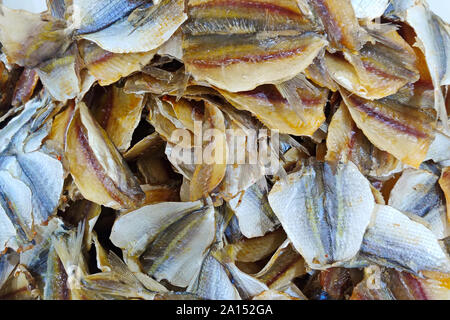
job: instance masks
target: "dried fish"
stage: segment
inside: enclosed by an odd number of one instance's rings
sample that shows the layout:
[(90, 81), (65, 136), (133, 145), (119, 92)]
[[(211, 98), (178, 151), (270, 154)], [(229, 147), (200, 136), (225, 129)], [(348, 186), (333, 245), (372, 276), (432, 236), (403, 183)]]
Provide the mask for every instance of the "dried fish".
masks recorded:
[(439, 243), (437, 238), (432, 231), (427, 228), (423, 225), (410, 219), (405, 215), (399, 211), (389, 206), (375, 204), (374, 217), (365, 234), (361, 247), (361, 253), (364, 258), (384, 266), (396, 268), (413, 273), (418, 274), (422, 271), (434, 271), (446, 273), (450, 273), (450, 259)]
[(219, 90), (226, 99), (238, 109), (252, 112), (256, 117), (270, 129), (278, 130), (282, 133), (296, 135), (305, 135), (310, 136), (318, 129), (325, 119), (324, 108), (328, 94), (327, 90), (317, 88), (305, 79), (300, 79), (293, 83), (283, 83), (281, 89), (272, 85), (266, 85), (260, 86), (250, 91), (235, 93)]
[(326, 40), (317, 34), (313, 33), (317, 28), (308, 24), (308, 20), (302, 15), (294, 1), (286, 0), (276, 4), (270, 1), (241, 1), (225, 2), (213, 0), (209, 1), (189, 1), (188, 6), (189, 21), (183, 28), (183, 57), (187, 70), (193, 75), (196, 80), (205, 80), (222, 89), (232, 92), (253, 90), (259, 85), (271, 83), (277, 83), (291, 79), (307, 67), (326, 44)]
[(264, 236), (268, 232), (274, 230), (278, 223), (277, 219), (268, 202), (267, 194), (257, 183), (246, 190), (243, 195), (239, 195), (229, 201), (229, 206), (234, 212), (239, 222), (239, 227), (243, 235), (248, 238)]
[(134, 176), (117, 150), (105, 132), (95, 120), (84, 103), (80, 103), (76, 109), (67, 133), (65, 153), (69, 164), (71, 175), (80, 191), (86, 199), (96, 203), (118, 209), (121, 208), (128, 209), (136, 207), (144, 200), (144, 194)]
[(352, 5), (351, 0), (315, 0), (309, 2), (316, 15), (319, 16), (326, 30), (330, 43), (332, 47), (341, 50), (345, 48), (353, 52), (358, 51), (365, 42), (366, 35), (363, 29), (359, 25)]
[[(10, 9), (2, 4), (0, 7), (0, 41), (3, 46), (2, 50), (7, 54), (12, 63), (32, 68), (43, 62), (53, 58), (54, 56), (65, 52), (70, 44), (65, 28), (66, 24), (64, 20), (50, 19), (46, 19), (39, 14), (31, 13), (25, 10), (18, 10)], [(8, 31), (13, 25), (15, 30)], [(18, 25), (17, 21), (22, 21)]]
[(422, 218), (429, 223), (431, 229), (436, 235), (440, 239), (446, 238), (449, 234), (449, 226), (447, 221), (445, 205), (443, 201), (443, 195), (438, 185), (439, 176), (424, 170), (420, 170), (406, 169), (396, 183), (390, 194), (389, 201), (389, 205), (402, 212), (416, 215)]
[[(111, 7), (113, 13), (114, 12), (116, 17), (124, 16), (108, 27), (93, 33), (86, 34), (82, 34), (78, 37), (94, 42), (104, 50), (115, 53), (123, 53), (146, 52), (156, 49), (170, 38), (187, 18), (184, 12), (184, 0), (161, 0), (157, 5), (135, 9), (129, 17), (123, 15), (125, 11), (121, 11), (119, 7)], [(137, 4), (142, 3), (147, 1), (125, 1), (129, 9)], [(123, 3), (123, 0), (117, 0), (110, 4), (114, 6), (115, 3)], [(105, 17), (106, 21), (113, 21), (107, 14)], [(93, 26), (98, 29), (98, 20)], [(128, 41), (122, 41), (125, 37)], [(82, 1), (88, 3), (92, 1)], [(103, 12), (102, 8), (99, 12)]]
[(305, 262), (304, 260), (293, 247), (289, 240), (286, 240), (273, 255), (264, 268), (254, 276), (263, 282), (271, 289), (281, 289), (290, 284), (292, 280), (306, 273)]
[(309, 266), (316, 268), (324, 268), (328, 266), (340, 264), (354, 257), (358, 251), (365, 231), (370, 221), (374, 204), (374, 199), (369, 187), (369, 183), (353, 163), (332, 165), (312, 160), (303, 163), (300, 171), (289, 174), (286, 182), (280, 181), (275, 184), (268, 197), (271, 206), (281, 223), (296, 250), (304, 257)]
[(40, 65), (37, 71), (39, 77), (43, 84), (48, 90), (55, 100), (62, 101), (75, 98), (81, 91), (81, 81), (79, 72), (80, 72), (77, 59), (76, 47), (72, 46), (62, 55), (56, 58), (47, 61)]
[(93, 102), (94, 107), (93, 112), (93, 116), (97, 119), (98, 123), (106, 132), (113, 143), (120, 152), (125, 152), (131, 144), (132, 134), (136, 128), (141, 118), (142, 111), (144, 107), (144, 95), (127, 94), (120, 88), (113, 86), (106, 90), (106, 92)]
[(434, 3), (422, 0), (76, 0), (0, 0), (0, 299), (81, 300), (351, 300), (367, 299), (406, 300), (449, 299), (450, 251), (450, 138), (448, 130), (450, 23)]
[(417, 59), (413, 49), (409, 45), (398, 33), (394, 28), (388, 28), (377, 37), (377, 42), (373, 43), (369, 42), (364, 45), (360, 51), (356, 54), (344, 52), (344, 54), (325, 54), (325, 64), (332, 79), (340, 85), (355, 94), (359, 96), (370, 100), (383, 98), (398, 92), (400, 88), (411, 82), (416, 82), (419, 78), (419, 73), (416, 64)]
[(450, 167), (447, 167), (442, 170), (442, 172), (441, 176), (439, 180), (439, 184), (445, 195), (446, 200), (447, 214), (447, 222), (450, 223)]
[(396, 14), (400, 15), (414, 30), (419, 41), (418, 45), (425, 55), (429, 71), (433, 82), (434, 90), (435, 108), (447, 131), (448, 131), (447, 114), (444, 97), (441, 90), (441, 85), (448, 85), (450, 81), (450, 60), (447, 58), (450, 53), (450, 30), (448, 25), (444, 22), (430, 10), (427, 3), (423, 1), (400, 0), (393, 2)]
[(344, 102), (343, 101), (333, 116), (328, 129), (328, 133), (326, 142), (327, 152), (325, 159), (330, 162), (337, 162), (339, 161), (346, 162), (350, 161), (357, 165), (360, 171), (365, 175), (370, 177), (384, 180), (399, 172), (404, 168), (401, 162), (389, 153), (376, 148), (364, 135), (353, 120)]
[(364, 134), (376, 147), (393, 155), (404, 163), (413, 167), (418, 168), (425, 158), (432, 141), (435, 122), (433, 118), (423, 110), (418, 109), (414, 106), (406, 105), (396, 99), (388, 98), (375, 101), (370, 101), (351, 94), (346, 91), (342, 91), (342, 96), (356, 125), (362, 130)]
[(83, 41), (80, 45), (80, 54), (87, 69), (98, 81), (100, 85), (104, 86), (109, 85), (137, 71), (150, 62), (153, 57), (155, 52), (151, 51), (139, 53), (128, 53), (120, 54), (107, 51), (96, 45), (87, 41)]

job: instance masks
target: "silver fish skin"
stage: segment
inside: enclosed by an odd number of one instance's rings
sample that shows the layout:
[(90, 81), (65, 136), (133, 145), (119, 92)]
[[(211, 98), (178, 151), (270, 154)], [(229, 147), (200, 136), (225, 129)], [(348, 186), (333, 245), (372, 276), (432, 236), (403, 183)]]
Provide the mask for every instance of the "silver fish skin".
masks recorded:
[(96, 32), (106, 28), (121, 19), (129, 15), (132, 11), (141, 6), (147, 4), (151, 5), (152, 1), (146, 0), (98, 0), (94, 1), (88, 0), (73, 0), (74, 16), (74, 21), (77, 25), (76, 34), (81, 35)]
[(445, 273), (450, 273), (450, 259), (440, 244), (433, 232), (423, 225), (410, 219), (403, 213), (389, 206), (376, 204), (375, 206), (373, 219), (365, 234), (361, 248), (360, 253), (362, 257), (377, 264), (388, 267), (410, 272), (415, 274), (419, 274), (423, 271), (435, 271)]
[(133, 256), (140, 256), (146, 249), (149, 244), (154, 241), (156, 237), (168, 227), (191, 212), (201, 209), (202, 205), (200, 200), (195, 202), (171, 203), (163, 203), (145, 206), (120, 217), (116, 220), (112, 228), (110, 239), (115, 246), (127, 251), (128, 255)]
[(422, 170), (406, 169), (395, 185), (390, 194), (388, 205), (400, 211), (416, 215), (422, 218), (430, 224), (431, 229), (439, 239), (443, 239), (449, 235), (449, 227), (447, 222), (445, 202), (443, 200), (444, 196), (438, 184), (439, 176), (428, 171)]
[(259, 237), (264, 235), (268, 232), (274, 230), (279, 223), (268, 202), (267, 194), (257, 183), (245, 190), (242, 196), (240, 194), (236, 197), (230, 200), (228, 204), (234, 212), (239, 222), (239, 227), (243, 235), (248, 238)]
[(374, 199), (368, 181), (351, 161), (346, 164), (340, 163), (335, 166), (311, 159), (304, 161), (300, 170), (287, 176), (287, 182), (280, 181), (275, 184), (268, 197), (271, 206), (296, 250), (303, 256), (310, 267), (314, 269), (326, 268), (331, 265), (341, 264), (353, 258), (359, 250), (364, 233), (370, 221), (374, 204)]
[(194, 280), (187, 289), (187, 292), (191, 292), (205, 299), (212, 300), (239, 300), (241, 299), (237, 290), (231, 282), (225, 269), (222, 264), (218, 261), (212, 255), (208, 254), (202, 264), (199, 274), (194, 279)]
[(233, 282), (235, 285), (242, 299), (245, 300), (258, 295), (263, 292), (269, 290), (266, 284), (252, 276), (240, 270), (234, 263), (230, 262), (224, 262), (223, 263), (230, 274)]
[(389, 5), (389, 0), (351, 0), (352, 5), (354, 9), (356, 17), (360, 19), (367, 19), (372, 20), (381, 17), (388, 7)]
[(13, 251), (11, 251), (1, 256), (0, 257), (0, 289), (1, 289), (12, 273), (15, 269), (18, 264), (20, 259), (19, 254)]
[(197, 273), (206, 254), (208, 248), (212, 245), (215, 238), (215, 209), (211, 206), (207, 206), (199, 210), (190, 213), (173, 223), (156, 236), (154, 240), (147, 248), (140, 258), (141, 265), (144, 271), (158, 280), (166, 279), (172, 284), (179, 287), (187, 287)]

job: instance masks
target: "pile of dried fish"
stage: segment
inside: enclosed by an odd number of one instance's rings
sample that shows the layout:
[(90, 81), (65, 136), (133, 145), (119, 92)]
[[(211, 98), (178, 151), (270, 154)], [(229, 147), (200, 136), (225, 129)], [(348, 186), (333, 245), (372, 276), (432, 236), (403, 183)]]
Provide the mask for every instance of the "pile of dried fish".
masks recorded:
[(288, 300), (327, 299), (450, 299), (450, 93), (450, 26), (422, 0), (46, 0), (46, 11), (36, 13), (16, 8), (0, 3), (0, 299), (275, 299)]

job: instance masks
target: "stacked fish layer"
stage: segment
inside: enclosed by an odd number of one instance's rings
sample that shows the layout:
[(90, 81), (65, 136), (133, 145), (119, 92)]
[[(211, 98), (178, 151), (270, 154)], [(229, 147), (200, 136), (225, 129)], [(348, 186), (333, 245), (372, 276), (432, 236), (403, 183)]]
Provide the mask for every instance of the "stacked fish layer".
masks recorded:
[(205, 299), (214, 300), (267, 299), (296, 300), (319, 299), (450, 299), (450, 137), (449, 120), (450, 26), (422, 0), (100, 0), (47, 0), (47, 11), (37, 13), (0, 6), (0, 299)]

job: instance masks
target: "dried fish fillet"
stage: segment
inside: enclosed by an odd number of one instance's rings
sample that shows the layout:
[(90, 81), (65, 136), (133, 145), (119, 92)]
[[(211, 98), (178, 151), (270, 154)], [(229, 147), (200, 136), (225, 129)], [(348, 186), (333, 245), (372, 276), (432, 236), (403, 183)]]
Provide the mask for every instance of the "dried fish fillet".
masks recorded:
[[(273, 85), (265, 85), (257, 87), (253, 90), (236, 93), (229, 92), (222, 90), (218, 90), (233, 106), (240, 110), (244, 110), (252, 112), (256, 117), (270, 129), (278, 130), (282, 133), (295, 135), (299, 136), (303, 135), (310, 136), (318, 129), (325, 119), (324, 111), (328, 91), (315, 87), (305, 79), (296, 82), (285, 88), (283, 92)], [(286, 98), (283, 93), (290, 93)]]
[(326, 44), (326, 40), (317, 34), (313, 33), (317, 28), (307, 24), (308, 20), (302, 14), (294, 1), (285, 0), (276, 4), (271, 1), (247, 1), (243, 0), (230, 2), (212, 0), (210, 1), (190, 1), (188, 5), (188, 13), (191, 18), (183, 28), (183, 57), (187, 70), (193, 75), (196, 80), (205, 80), (222, 89), (232, 92), (252, 90), (261, 84), (277, 83), (291, 79), (307, 67)]
[(441, 86), (450, 83), (450, 61), (448, 58), (450, 51), (450, 30), (448, 25), (444, 22), (430, 10), (427, 3), (423, 1), (400, 0), (393, 3), (396, 10), (396, 14), (400, 15), (407, 23), (413, 27), (418, 39), (418, 47), (422, 50), (425, 55), (431, 77), (433, 81), (434, 90), (435, 108), (444, 124), (446, 132), (448, 131), (447, 114), (444, 97), (441, 90)]
[(205, 256), (207, 249), (211, 246), (214, 239), (215, 228), (214, 211), (213, 207), (206, 207), (198, 211), (191, 212), (166, 228), (164, 232), (157, 235), (154, 240), (142, 255), (140, 259), (144, 271), (148, 274), (153, 276), (158, 280), (166, 279), (175, 286), (182, 287), (187, 287), (200, 268), (202, 260)]
[(49, 91), (55, 100), (62, 101), (75, 98), (81, 91), (81, 81), (79, 72), (80, 72), (77, 58), (76, 47), (73, 46), (66, 51), (62, 56), (49, 60), (40, 65), (37, 71), (39, 77), (43, 84)]
[(204, 260), (198, 276), (194, 280), (187, 289), (188, 292), (192, 292), (201, 297), (210, 300), (239, 300), (241, 299), (237, 290), (232, 283), (229, 278), (225, 268), (211, 255), (208, 255)]
[(304, 260), (293, 247), (289, 240), (286, 240), (273, 255), (264, 268), (255, 275), (255, 277), (264, 282), (270, 289), (280, 289), (290, 284), (292, 280), (306, 273), (305, 262)]
[(416, 65), (417, 58), (413, 50), (405, 40), (399, 35), (395, 29), (391, 28), (377, 37), (377, 42), (373, 43), (369, 42), (364, 45), (360, 51), (356, 54), (344, 52), (344, 54), (325, 54), (325, 64), (332, 79), (346, 89), (359, 96), (370, 100), (383, 98), (398, 92), (400, 88), (411, 82), (416, 82), (419, 78), (419, 74)]
[(381, 150), (389, 152), (404, 163), (417, 168), (424, 160), (433, 139), (433, 132), (435, 125), (434, 119), (428, 114), (414, 106), (406, 105), (396, 99), (387, 98), (375, 101), (370, 101), (351, 94), (349, 92), (342, 90), (342, 96), (357, 126), (362, 130), (365, 135), (375, 146)]
[(443, 168), (442, 173), (442, 174), (439, 180), (439, 184), (445, 195), (446, 200), (447, 214), (447, 222), (450, 223), (450, 167)]
[(122, 89), (112, 85), (106, 92), (93, 102), (94, 106), (93, 115), (97, 120), (99, 124), (106, 132), (113, 143), (120, 152), (125, 152), (130, 146), (132, 138), (132, 134), (136, 128), (141, 118), (142, 111), (144, 107), (144, 96), (135, 94), (126, 94)]
[[(184, 12), (184, 0), (162, 0), (158, 4), (153, 6), (135, 9), (129, 17), (125, 16), (108, 27), (96, 32), (87, 34), (83, 34), (78, 37), (94, 42), (104, 50), (115, 53), (124, 53), (147, 52), (157, 48), (169, 39), (187, 18)], [(127, 1), (131, 7), (135, 5), (136, 1)], [(124, 15), (120, 10), (115, 12), (119, 15)], [(122, 41), (125, 37), (128, 41)], [(118, 3), (124, 1), (114, 1)]]
[(246, 190), (244, 194), (236, 197), (229, 201), (229, 206), (234, 212), (239, 221), (239, 226), (242, 234), (248, 238), (258, 237), (263, 235), (270, 231), (273, 231), (277, 223), (277, 219), (270, 206), (267, 199), (267, 194), (256, 184)]
[[(65, 29), (65, 21), (52, 19), (48, 20), (40, 15), (23, 10), (14, 10), (2, 5), (0, 7), (0, 41), (3, 45), (3, 49), (12, 61), (22, 66), (35, 67), (39, 64), (46, 61), (63, 52), (67, 49), (70, 44)], [(14, 30), (8, 31), (12, 26), (14, 26)], [(17, 21), (22, 21), (18, 25)]]
[(367, 19), (372, 20), (381, 17), (388, 7), (389, 3), (389, 0), (351, 0), (352, 5), (354, 9), (356, 17), (360, 19)]
[(105, 132), (95, 120), (84, 103), (80, 103), (73, 117), (67, 133), (65, 154), (69, 163), (71, 175), (80, 191), (86, 199), (96, 203), (114, 208), (123, 208), (128, 209), (136, 207), (143, 201), (144, 194), (136, 180), (120, 154), (115, 147)]
[(391, 191), (388, 204), (399, 211), (416, 215), (422, 218), (430, 224), (430, 228), (436, 235), (440, 239), (446, 238), (449, 234), (449, 226), (447, 220), (444, 198), (438, 184), (439, 176), (424, 170), (419, 170), (407, 169), (402, 174)]
[(434, 271), (446, 273), (450, 273), (450, 259), (447, 253), (442, 248), (433, 232), (421, 224), (413, 221), (399, 211), (389, 206), (385, 206), (376, 204), (374, 212), (374, 218), (365, 233), (361, 248), (361, 254), (366, 258), (378, 264), (403, 270), (417, 274), (423, 271)]
[(150, 51), (141, 53), (127, 53), (121, 54), (109, 52), (104, 50), (95, 44), (85, 41), (80, 43), (80, 53), (86, 67), (89, 71), (98, 81), (100, 85), (104, 86), (109, 85), (137, 71), (150, 62), (154, 55), (154, 51)]
[(32, 0), (0, 0), (0, 299), (79, 300), (405, 300), (449, 299), (450, 251), (450, 138), (448, 130), (450, 26), (442, 13), (429, 0)]
[(331, 265), (337, 265), (353, 258), (359, 250), (365, 230), (369, 224), (374, 204), (374, 199), (369, 187), (369, 183), (353, 163), (340, 164), (336, 166), (312, 160), (303, 164), (300, 171), (289, 174), (286, 182), (280, 181), (275, 184), (268, 197), (271, 206), (281, 223), (296, 250), (304, 257), (309, 266), (313, 268), (325, 268)]
[(330, 43), (332, 47), (340, 50), (347, 49), (353, 52), (358, 51), (364, 43), (366, 35), (364, 31), (358, 23), (352, 4), (350, 0), (315, 0), (309, 2), (316, 15), (319, 16), (326, 30)]
[(131, 13), (135, 9), (147, 3), (145, 0), (112, 0), (114, 1), (106, 0), (95, 1), (83, 0), (72, 0), (75, 10), (73, 14), (77, 29), (76, 34), (82, 34), (93, 33), (104, 29), (108, 27)]
[(357, 165), (359, 169), (364, 175), (375, 178), (385, 180), (403, 169), (401, 162), (389, 153), (378, 149), (365, 137), (363, 133), (352, 119), (347, 107), (343, 101), (333, 116), (328, 129), (328, 133), (326, 142), (327, 148), (327, 153), (325, 159), (330, 162), (336, 162), (340, 161), (345, 162), (350, 161)]

